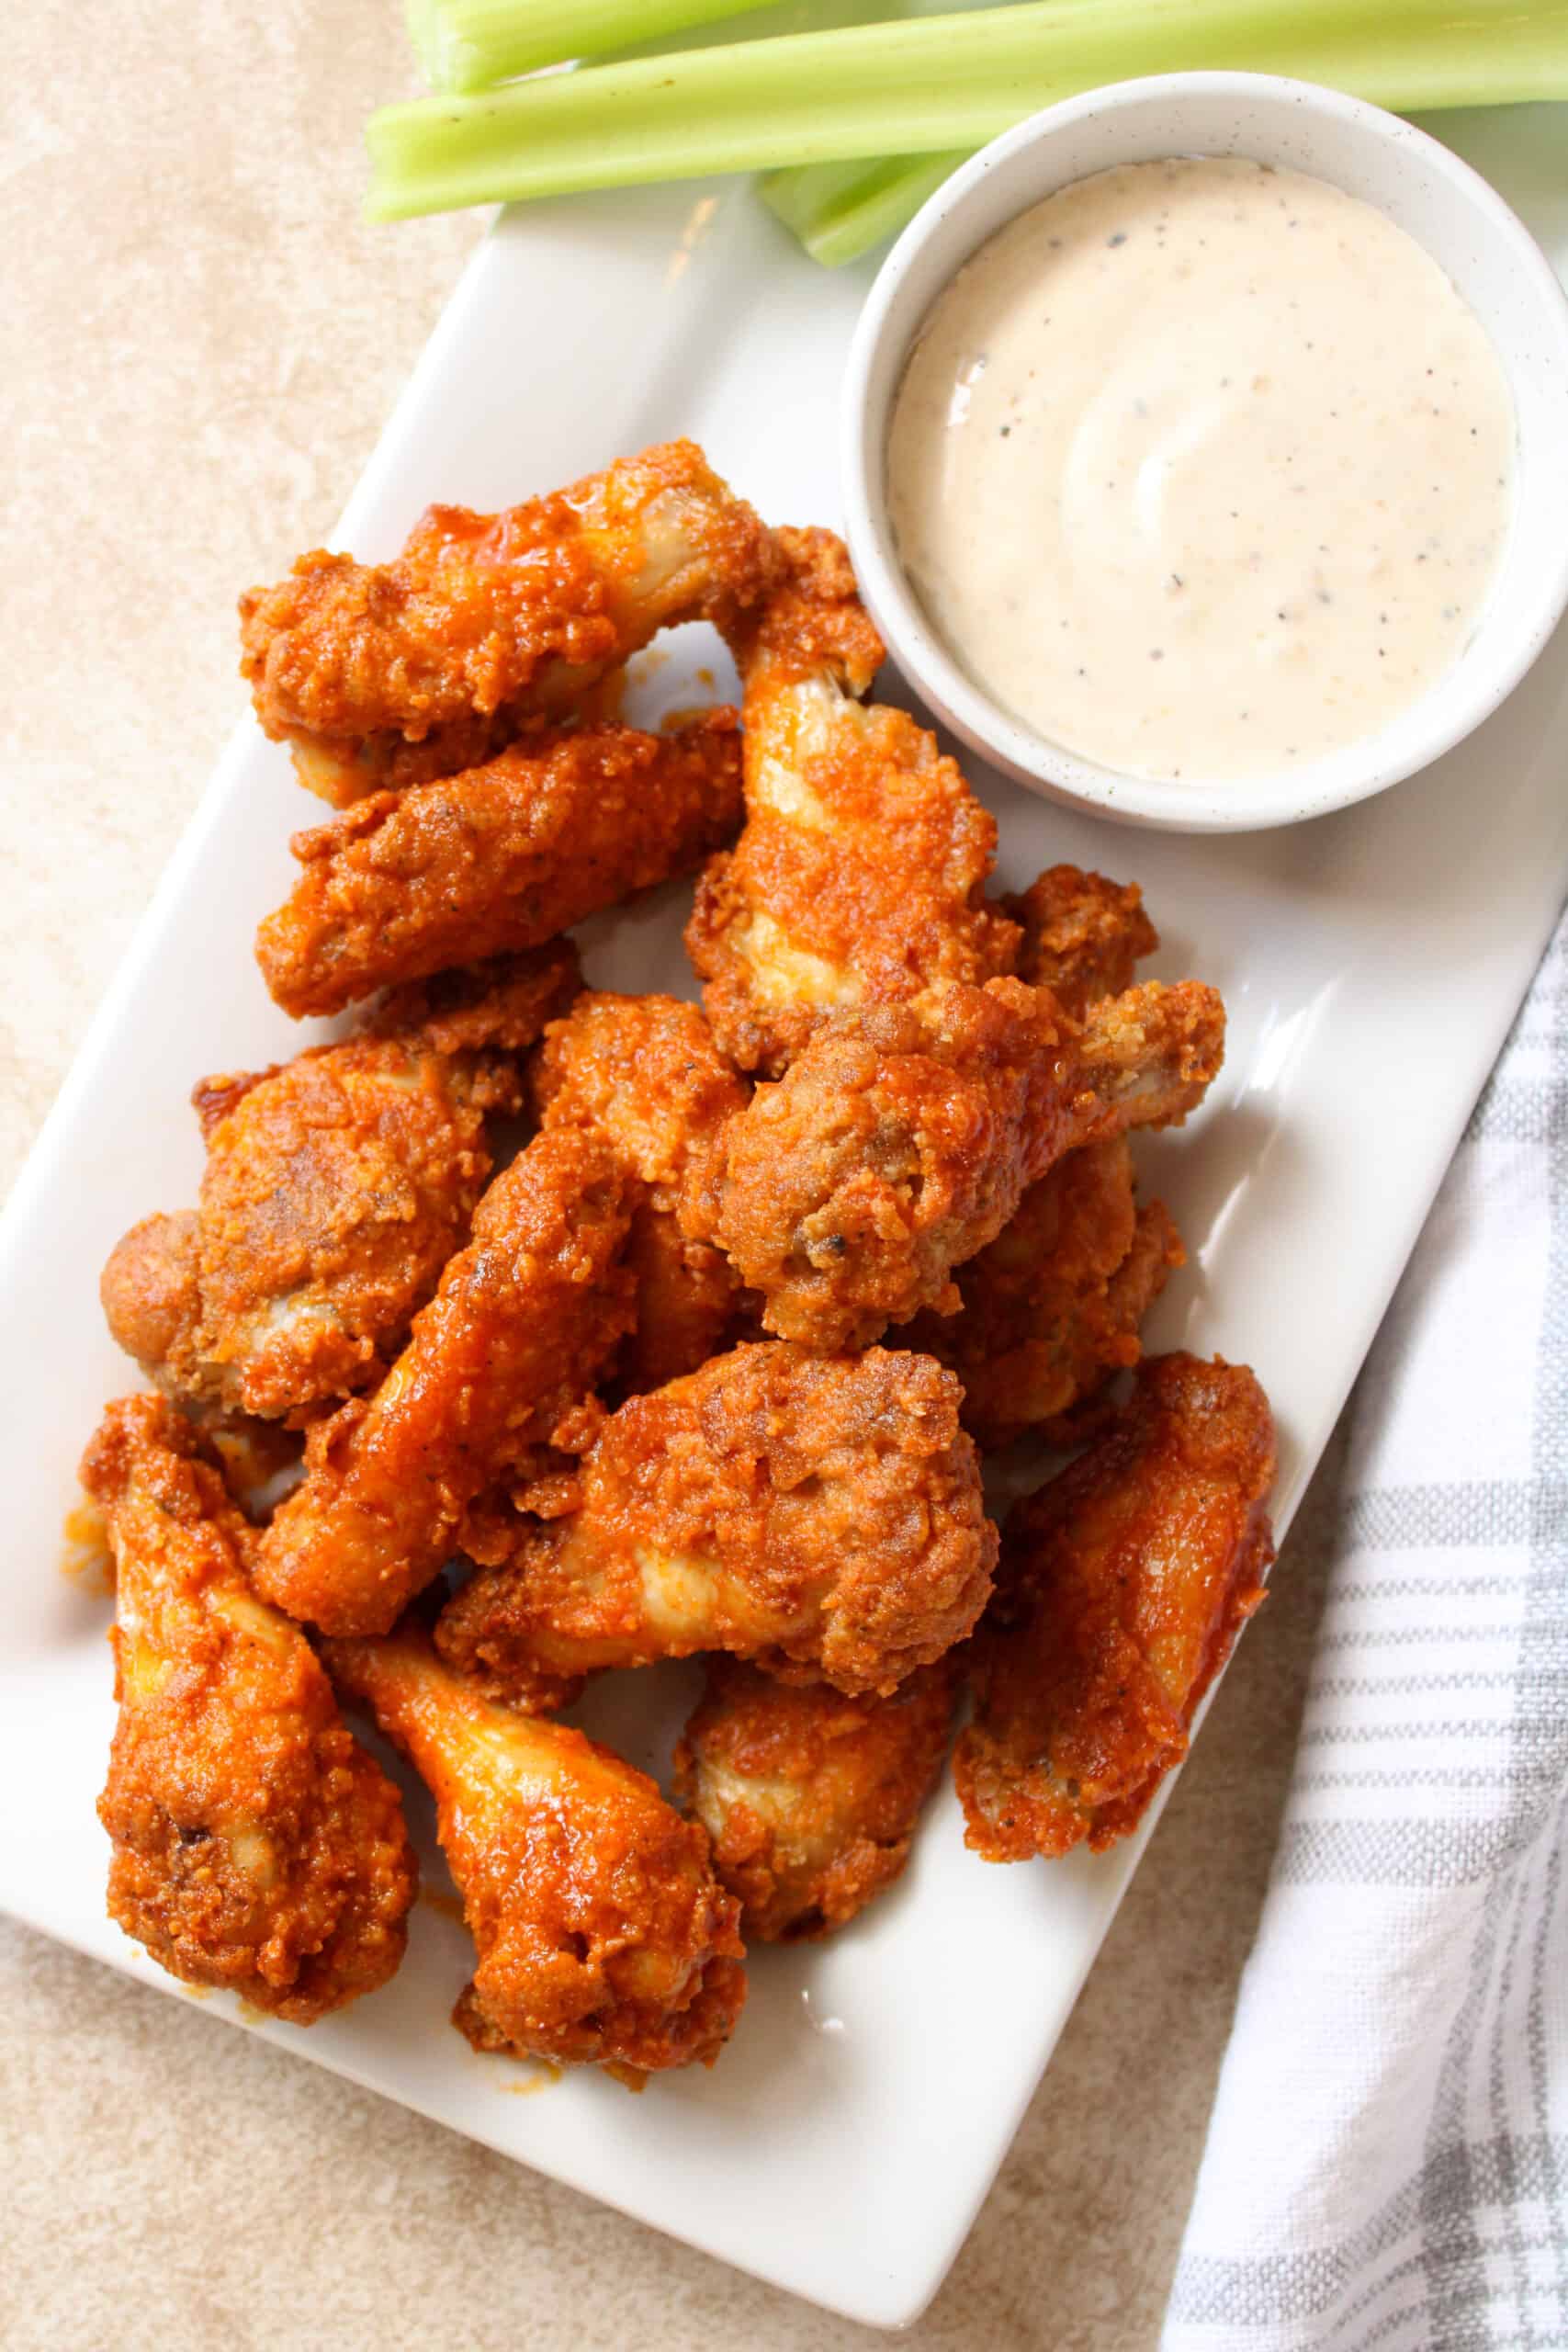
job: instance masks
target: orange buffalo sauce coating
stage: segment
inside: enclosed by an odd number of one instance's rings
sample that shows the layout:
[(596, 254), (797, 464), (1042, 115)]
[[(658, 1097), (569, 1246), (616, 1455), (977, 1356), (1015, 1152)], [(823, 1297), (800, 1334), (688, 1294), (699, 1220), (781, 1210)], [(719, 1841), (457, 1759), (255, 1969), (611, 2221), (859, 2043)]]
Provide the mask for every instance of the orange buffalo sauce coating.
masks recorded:
[(1273, 1547), (1266, 1504), (1275, 1472), (1274, 1428), (1267, 1398), (1249, 1369), (1177, 1353), (1141, 1365), (1130, 1406), (1108, 1431), (1048, 1485), (1015, 1507), (1005, 1527), (1001, 1589), (975, 1649), (976, 1720), (958, 1740), (953, 1770), (967, 1822), (966, 1842), (991, 1861), (1060, 1855), (1083, 1841), (1100, 1850), (1135, 1828), (1162, 1778), (1186, 1755), (1190, 1721), (1246, 1619), (1260, 1605)]

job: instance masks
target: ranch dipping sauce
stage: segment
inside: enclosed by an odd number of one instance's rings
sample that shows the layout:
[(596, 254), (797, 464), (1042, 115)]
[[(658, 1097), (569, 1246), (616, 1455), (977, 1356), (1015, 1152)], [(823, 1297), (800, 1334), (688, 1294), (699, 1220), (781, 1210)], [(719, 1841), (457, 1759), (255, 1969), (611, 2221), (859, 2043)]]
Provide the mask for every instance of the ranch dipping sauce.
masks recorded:
[(1141, 778), (1219, 779), (1288, 771), (1364, 737), (1411, 705), (1457, 662), (1477, 622), (1508, 532), (1516, 423), (1507, 379), (1483, 329), (1435, 262), (1377, 209), (1314, 178), (1239, 159), (1194, 158), (1123, 166), (1083, 179), (1027, 211), (987, 243), (938, 298), (923, 325), (894, 406), (886, 476), (893, 535), (910, 585), (961, 667), (1003, 707), (1061, 747)]

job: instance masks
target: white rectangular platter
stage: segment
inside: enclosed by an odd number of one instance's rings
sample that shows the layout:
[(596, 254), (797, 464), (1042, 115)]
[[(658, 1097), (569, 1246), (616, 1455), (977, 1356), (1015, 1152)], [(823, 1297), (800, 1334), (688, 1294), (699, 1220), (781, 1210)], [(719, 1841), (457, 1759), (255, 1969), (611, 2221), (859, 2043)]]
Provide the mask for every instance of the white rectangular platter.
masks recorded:
[[(1228, 1068), (1201, 1119), (1142, 1155), (1186, 1234), (1192, 1261), (1164, 1300), (1151, 1337), (1254, 1363), (1276, 1402), (1282, 1434), (1279, 1520), (1287, 1524), (1358, 1368), (1568, 885), (1568, 637), (1560, 637), (1506, 709), (1440, 767), (1359, 810), (1281, 833), (1206, 842), (1115, 830), (1076, 818), (970, 769), (1002, 825), (1001, 880), (1015, 888), (1060, 858), (1140, 878), (1166, 944), (1154, 969), (1217, 982), (1233, 1017)], [(1142, 1838), (1100, 1860), (997, 1870), (964, 1854), (952, 1794), (942, 1795), (897, 1892), (826, 1948), (759, 1956), (744, 2023), (716, 2071), (659, 2081), (640, 2099), (592, 2075), (518, 2098), (529, 2070), (472, 2053), (446, 2020), (467, 1970), (462, 1931), (437, 1908), (419, 1906), (408, 1963), (389, 1990), (309, 2032), (230, 2012), (237, 2022), (784, 2288), (874, 2325), (908, 2323), (938, 2286), (990, 2183), (1140, 1855)], [(100, 1325), (96, 1270), (130, 1221), (195, 1199), (201, 1158), (186, 1093), (198, 1075), (288, 1056), (301, 1037), (268, 1003), (248, 950), (254, 923), (288, 884), (287, 834), (319, 813), (248, 723), (223, 759), (0, 1225), (5, 1359), (0, 1475), (7, 1512), (0, 1719), (0, 1904), (37, 1927), (166, 1991), (176, 1988), (104, 1916), (105, 1841), (94, 1814), (112, 1722), (106, 1604), (57, 1573), (76, 1460), (105, 1398), (136, 1385)], [(835, 405), (843, 356), (867, 273), (829, 277), (807, 263), (741, 185), (634, 194), (502, 217), (460, 285), (344, 519), (339, 543), (385, 558), (432, 498), (497, 507), (657, 439), (687, 433), (772, 520), (835, 522)], [(1439, 119), (1568, 266), (1568, 108)], [(590, 977), (622, 988), (691, 988), (677, 944), (687, 893), (589, 926)], [(680, 1717), (680, 1677), (622, 1679), (594, 1698), (593, 1724), (650, 1761)], [(677, 650), (653, 684), (666, 704), (701, 699), (694, 673), (712, 648)]]

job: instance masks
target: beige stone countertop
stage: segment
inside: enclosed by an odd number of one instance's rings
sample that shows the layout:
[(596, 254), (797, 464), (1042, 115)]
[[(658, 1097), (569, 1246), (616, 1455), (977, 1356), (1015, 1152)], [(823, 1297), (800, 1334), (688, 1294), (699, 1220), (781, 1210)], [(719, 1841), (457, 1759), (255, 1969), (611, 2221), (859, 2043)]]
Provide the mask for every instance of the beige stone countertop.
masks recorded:
[[(476, 215), (376, 231), (359, 225), (360, 122), (372, 103), (412, 88), (397, 0), (118, 0), (111, 9), (14, 0), (7, 10), (0, 179), (0, 440), (9, 461), (0, 549), (5, 624), (1, 816), (6, 918), (0, 929), (0, 1180), (13, 1177), (237, 713), (232, 598), (329, 529), (481, 224)], [(697, 2342), (765, 2352), (833, 2352), (878, 2339), (750, 2280), (222, 2024), (0, 1920), (0, 2343), (7, 2352), (249, 2352), (285, 2346), (469, 2346), (477, 2352), (650, 2352)], [(1337, 1446), (1284, 1554), (1269, 1603), (1247, 1640), (974, 2235), (931, 2312), (905, 2339), (923, 2352), (1139, 2352), (1155, 2344), (1231, 2015), (1268, 1873), (1321, 1596)]]

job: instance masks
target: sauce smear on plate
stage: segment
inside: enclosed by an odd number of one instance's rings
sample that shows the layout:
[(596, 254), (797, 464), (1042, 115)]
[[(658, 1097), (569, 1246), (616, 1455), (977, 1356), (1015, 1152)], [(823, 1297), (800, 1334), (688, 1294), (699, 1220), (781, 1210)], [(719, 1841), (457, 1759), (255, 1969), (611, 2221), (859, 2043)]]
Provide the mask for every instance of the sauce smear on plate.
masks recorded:
[(1292, 770), (1367, 735), (1412, 704), (1458, 661), (1477, 622), (1508, 532), (1516, 424), (1507, 380), (1483, 329), (1444, 274), (1410, 236), (1374, 208), (1313, 177), (1235, 158), (1185, 158), (1119, 167), (1079, 181), (1022, 214), (984, 246), (937, 300), (921, 331), (896, 402), (888, 454), (888, 504), (901, 560), (931, 621), (976, 683), (1016, 717), (1066, 749), (1141, 777), (1222, 778)]

